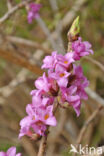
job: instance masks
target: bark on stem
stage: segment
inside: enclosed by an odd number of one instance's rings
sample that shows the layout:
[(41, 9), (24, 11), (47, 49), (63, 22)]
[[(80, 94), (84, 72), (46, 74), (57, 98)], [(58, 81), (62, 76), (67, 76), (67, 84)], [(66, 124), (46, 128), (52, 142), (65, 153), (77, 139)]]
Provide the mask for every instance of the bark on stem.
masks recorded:
[(47, 142), (47, 138), (48, 134), (45, 136), (43, 136), (40, 144), (39, 151), (37, 156), (44, 156), (45, 155), (45, 151)]
[[(46, 155), (46, 151), (47, 139), (49, 132), (49, 126), (47, 126), (46, 135), (42, 137), (39, 149), (38, 155), (36, 156), (45, 156)], [(54, 105), (53, 113), (54, 115), (56, 111), (58, 106), (58, 101), (56, 101), (56, 103)]]

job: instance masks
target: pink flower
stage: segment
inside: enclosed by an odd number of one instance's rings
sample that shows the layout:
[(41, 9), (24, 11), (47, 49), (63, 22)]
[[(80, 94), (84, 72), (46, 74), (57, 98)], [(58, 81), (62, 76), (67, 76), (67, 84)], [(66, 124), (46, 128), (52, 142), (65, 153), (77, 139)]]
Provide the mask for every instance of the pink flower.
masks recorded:
[(85, 76), (83, 75), (83, 71), (81, 66), (76, 67), (75, 65), (74, 68), (74, 73), (76, 77), (75, 82), (74, 80), (73, 85), (77, 86), (77, 93), (80, 97), (82, 99), (87, 100), (88, 97), (84, 89), (87, 87), (88, 87), (89, 83), (89, 82)]
[(19, 137), (20, 138), (25, 135), (30, 136), (28, 137), (32, 137), (33, 133), (30, 129), (32, 128), (34, 131), (34, 133), (36, 133), (40, 135), (44, 135), (45, 134), (46, 126), (46, 125), (55, 126), (56, 126), (56, 119), (53, 115), (53, 105), (45, 107), (38, 107), (38, 109), (31, 104), (28, 104), (26, 108), (26, 113), (27, 111), (28, 116), (27, 116), (23, 119), (21, 120), (20, 125), (21, 127)]
[(79, 65), (78, 67), (72, 64), (76, 61), (75, 60), (80, 60), (80, 57), (87, 55), (90, 53), (94, 53), (93, 52), (90, 48), (91, 48), (91, 45), (87, 42), (82, 42), (80, 37), (77, 41), (73, 42), (72, 45), (73, 52), (68, 53), (63, 56), (62, 54), (57, 54), (57, 51), (53, 52), (51, 56), (46, 56), (43, 62), (42, 68), (44, 68), (48, 69), (48, 77), (44, 72), (43, 76), (38, 78), (35, 82), (36, 89), (31, 91), (32, 99), (32, 104), (28, 104), (26, 108), (27, 116), (20, 121), (20, 125), (21, 127), (19, 137), (26, 135), (32, 138), (33, 138), (34, 133), (39, 135), (42, 136), (46, 135), (45, 133), (48, 125), (51, 126), (56, 126), (57, 122), (55, 117), (53, 113), (54, 102), (58, 95), (59, 96), (61, 97), (57, 100), (62, 99), (58, 102), (65, 107), (70, 106), (74, 109), (78, 117), (80, 115), (81, 99), (87, 99), (87, 95), (85, 91), (85, 89), (88, 85), (89, 83), (87, 79), (83, 74), (83, 70)]
[(39, 107), (44, 107), (50, 105), (52, 105), (54, 101), (54, 97), (46, 97), (36, 96), (32, 96), (32, 104), (33, 106), (38, 108)]
[(62, 102), (68, 102), (70, 106), (72, 106), (77, 114), (78, 117), (80, 114), (80, 107), (81, 103), (80, 100), (80, 96), (79, 96), (76, 94), (77, 88), (78, 87), (72, 86), (68, 88), (62, 87), (61, 88), (61, 98)]
[(86, 41), (82, 42), (82, 38), (80, 37), (79, 36), (78, 40), (73, 42), (72, 45), (72, 50), (74, 54), (74, 56), (73, 56), (75, 60), (80, 60), (81, 57), (85, 56), (91, 54), (89, 53), (93, 54), (93, 50), (90, 48), (92, 47), (90, 43)]
[(42, 70), (43, 68), (48, 69), (54, 69), (57, 62), (57, 51), (52, 52), (52, 55), (50, 56), (46, 56), (44, 60), (43, 61)]
[(40, 90), (34, 89), (36, 90), (32, 90), (30, 93), (30, 95), (35, 96), (41, 96), (45, 94), (45, 91), (44, 90)]
[[(44, 136), (46, 128), (46, 124), (45, 126), (41, 121), (38, 121), (36, 124), (34, 120), (34, 118), (35, 120), (34, 115), (32, 119), (31, 117), (22, 119), (20, 123), (21, 127), (19, 135), (19, 139), (20, 138), (25, 135), (26, 135), (32, 138), (33, 134), (35, 133), (41, 136)], [(27, 123), (28, 121), (29, 123), (30, 124)]]
[(38, 92), (34, 94), (42, 94), (47, 95), (50, 91), (51, 93), (51, 91), (56, 93), (58, 91), (58, 87), (56, 82), (55, 79), (54, 80), (51, 76), (50, 78), (50, 72), (48, 72), (48, 76), (49, 75), (47, 78), (45, 72), (42, 77), (38, 78), (35, 82), (35, 85), (38, 90), (39, 91), (34, 90), (36, 91), (32, 91), (31, 95), (32, 94), (34, 93), (32, 92)]
[(0, 152), (0, 156), (21, 156), (21, 154), (20, 153), (16, 154), (16, 147), (12, 147), (8, 149), (7, 152), (3, 152), (3, 151)]
[(54, 53), (53, 51), (51, 56), (46, 56), (44, 60), (43, 59), (43, 63), (42, 68), (51, 69), (55, 69), (57, 64), (60, 65), (61, 65), (67, 69), (72, 62), (74, 62), (73, 55), (73, 53), (68, 53), (65, 55), (64, 56), (60, 54), (57, 54), (56, 50)]
[(8, 155), (4, 152), (0, 152), (0, 156), (6, 156)]
[(57, 64), (56, 67), (55, 72), (50, 71), (49, 74), (50, 77), (56, 80), (58, 85), (60, 86), (58, 87), (66, 87), (68, 83), (68, 78), (70, 74), (71, 73), (67, 72), (65, 68), (61, 65)]
[(21, 130), (20, 128), (19, 138), (20, 138), (25, 135), (30, 136), (28, 137), (32, 137), (32, 132), (30, 130), (31, 127), (34, 122), (35, 121), (33, 121), (31, 116), (27, 116), (23, 118), (20, 122)]
[(45, 72), (42, 77), (40, 77), (35, 81), (35, 85), (37, 89), (46, 91), (47, 93), (50, 89), (51, 85), (48, 80), (48, 76), (47, 78)]
[(45, 132), (47, 128), (45, 124), (44, 124), (40, 121), (36, 123), (37, 124), (32, 125), (32, 127), (35, 133), (41, 136), (44, 136), (45, 134)]
[(53, 105), (49, 105), (51, 106), (43, 107), (39, 107), (38, 109), (34, 108), (35, 114), (35, 121), (37, 124), (40, 120), (43, 124), (47, 125), (54, 126), (56, 126), (56, 122), (57, 124), (56, 119), (53, 115)]
[(30, 3), (29, 7), (30, 9), (28, 13), (28, 23), (32, 23), (33, 19), (38, 18), (39, 14), (40, 13), (38, 13), (41, 7), (41, 4), (31, 3)]
[(40, 121), (36, 123), (35, 122), (35, 113), (32, 108), (32, 105), (29, 104), (28, 106), (27, 104), (26, 111), (28, 115), (29, 116), (27, 116), (21, 120), (20, 124), (21, 128), (20, 130), (19, 137), (20, 138), (25, 135), (26, 135), (32, 138), (33, 134), (35, 133), (40, 135), (44, 135), (46, 129), (46, 125), (45, 125)]
[(57, 55), (57, 60), (58, 60), (57, 64), (61, 65), (67, 69), (68, 69), (70, 64), (76, 61), (73, 59), (73, 53), (71, 52), (69, 52), (64, 55), (64, 56), (60, 54)]

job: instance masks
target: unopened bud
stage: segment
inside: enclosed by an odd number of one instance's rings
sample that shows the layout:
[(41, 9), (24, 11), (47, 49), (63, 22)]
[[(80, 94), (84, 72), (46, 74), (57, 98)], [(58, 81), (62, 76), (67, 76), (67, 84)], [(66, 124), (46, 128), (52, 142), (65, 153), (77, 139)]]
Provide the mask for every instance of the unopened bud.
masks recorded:
[(79, 15), (74, 21), (69, 31), (67, 36), (68, 36), (69, 43), (70, 42), (72, 42), (78, 39), (78, 38), (80, 31), (79, 17)]

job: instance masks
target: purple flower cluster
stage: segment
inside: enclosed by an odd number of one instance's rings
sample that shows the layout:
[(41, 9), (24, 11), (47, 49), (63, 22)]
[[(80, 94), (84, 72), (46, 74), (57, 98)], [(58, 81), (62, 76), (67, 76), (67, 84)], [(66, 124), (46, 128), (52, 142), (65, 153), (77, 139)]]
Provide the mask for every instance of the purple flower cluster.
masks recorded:
[(7, 152), (3, 152), (3, 151), (0, 152), (0, 156), (21, 156), (21, 154), (20, 153), (16, 154), (16, 147), (12, 147), (8, 149)]
[(38, 18), (39, 14), (40, 13), (38, 13), (41, 7), (41, 4), (31, 3), (29, 5), (28, 20), (28, 23), (32, 23), (33, 19)]
[(85, 56), (91, 54), (89, 53), (93, 54), (93, 50), (90, 48), (92, 47), (90, 43), (87, 41), (82, 42), (82, 38), (80, 37), (79, 36), (78, 40), (72, 43), (72, 49), (74, 53), (74, 59), (76, 60), (80, 60), (81, 57)]
[(27, 105), (26, 109), (27, 115), (24, 119), (21, 120), (20, 124), (21, 128), (20, 132), (19, 137), (21, 137), (25, 135), (32, 137), (34, 133), (39, 135), (40, 136), (44, 136), (48, 125), (51, 126), (56, 126), (57, 122), (53, 112), (54, 105), (56, 101), (58, 102), (61, 107), (67, 107), (71, 106), (75, 111), (78, 117), (80, 115), (81, 99), (87, 99), (87, 95), (85, 91), (85, 89), (88, 85), (89, 83), (87, 79), (83, 74), (83, 70), (82, 70), (81, 66), (77, 66), (75, 65), (75, 61), (80, 59), (83, 55), (84, 56), (94, 52), (90, 49), (91, 47), (90, 43), (81, 41), (81, 38), (77, 39), (79, 40), (73, 42), (72, 45), (72, 51), (65, 54), (66, 55), (58, 54), (56, 51), (52, 52), (52, 56), (46, 56), (43, 62), (42, 68), (47, 69), (48, 69), (47, 75), (43, 72), (43, 76), (38, 78), (35, 82), (35, 85), (36, 89), (31, 91), (32, 101), (32, 103)]

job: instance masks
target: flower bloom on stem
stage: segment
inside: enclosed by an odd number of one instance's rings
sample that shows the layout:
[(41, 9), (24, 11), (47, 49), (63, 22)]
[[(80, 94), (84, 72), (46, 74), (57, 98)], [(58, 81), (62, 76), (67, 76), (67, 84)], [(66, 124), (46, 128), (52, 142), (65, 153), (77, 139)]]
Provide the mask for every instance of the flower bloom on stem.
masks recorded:
[[(21, 120), (20, 124), (21, 128), (20, 132), (19, 137), (23, 137), (21, 136), (26, 135), (32, 137), (34, 131), (35, 134), (36, 132), (39, 135), (45, 135), (46, 125), (55, 126), (56, 126), (56, 119), (53, 115), (53, 105), (52, 105), (54, 101), (54, 98), (53, 97), (47, 98), (49, 97), (44, 97), (43, 99), (42, 94), (39, 96), (33, 94), (32, 99), (32, 104), (28, 104), (26, 108), (26, 113), (27, 111), (28, 116), (27, 116), (23, 119)], [(30, 129), (34, 130), (33, 131), (33, 133), (31, 130)]]
[(55, 70), (57, 67), (57, 65), (61, 65), (61, 66), (66, 68), (66, 70), (73, 61), (74, 63), (73, 54), (72, 53), (68, 53), (63, 56), (64, 55), (59, 54), (58, 55), (56, 50), (54, 53), (53, 51), (51, 56), (46, 56), (44, 60), (43, 61), (42, 70), (43, 68), (46, 69), (51, 69)]
[(66, 103), (67, 101), (68, 105), (73, 107), (78, 117), (80, 114), (80, 104), (81, 106), (80, 96), (79, 96), (76, 94), (77, 88), (76, 86), (72, 86), (68, 88), (66, 88), (62, 87), (61, 90), (61, 97), (62, 105), (65, 101)]
[(88, 87), (89, 83), (89, 82), (85, 76), (83, 74), (83, 70), (81, 66), (74, 66), (74, 70), (73, 68), (74, 71), (73, 71), (75, 75), (76, 79), (75, 80), (72, 84), (76, 86), (77, 86), (77, 93), (80, 97), (82, 99), (87, 100), (88, 98), (88, 97), (85, 91), (85, 88)]
[(31, 3), (29, 5), (28, 18), (28, 23), (32, 23), (32, 22), (34, 19), (39, 17), (39, 11), (41, 7), (41, 4)]
[(8, 149), (7, 152), (3, 152), (3, 151), (0, 152), (0, 156), (21, 156), (21, 153), (16, 154), (16, 147), (12, 147)]
[(93, 50), (90, 48), (92, 47), (90, 43), (87, 41), (82, 42), (82, 38), (80, 37), (79, 36), (78, 40), (73, 42), (72, 45), (72, 50), (74, 54), (74, 59), (76, 60), (80, 60), (81, 57), (89, 55), (90, 53), (93, 54)]
[(26, 109), (27, 115), (25, 118), (20, 121), (20, 125), (21, 127), (19, 136), (20, 138), (25, 135), (29, 136), (29, 137), (33, 138), (34, 134), (36, 134), (40, 136), (42, 136), (46, 135), (46, 132), (47, 126), (56, 126), (57, 122), (53, 112), (54, 108), (54, 105), (56, 101), (58, 102), (60, 107), (63, 107), (68, 108), (69, 106), (73, 108), (77, 115), (78, 117), (80, 114), (81, 103), (81, 99), (87, 100), (86, 99), (88, 98), (85, 89), (89, 84), (87, 78), (83, 75), (83, 71), (81, 66), (77, 66), (75, 65), (75, 61), (79, 60), (80, 58), (94, 52), (91, 50), (91, 44), (86, 41), (82, 42), (80, 37), (79, 36), (78, 40), (73, 42), (72, 45), (72, 51), (65, 54), (66, 55), (58, 54), (56, 51), (52, 52), (52, 56), (46, 56), (43, 62), (42, 68), (47, 69), (48, 69), (47, 75), (45, 72), (44, 74), (35, 81), (34, 85), (35, 85), (36, 89), (31, 91), (32, 101), (32, 103), (27, 105)]

